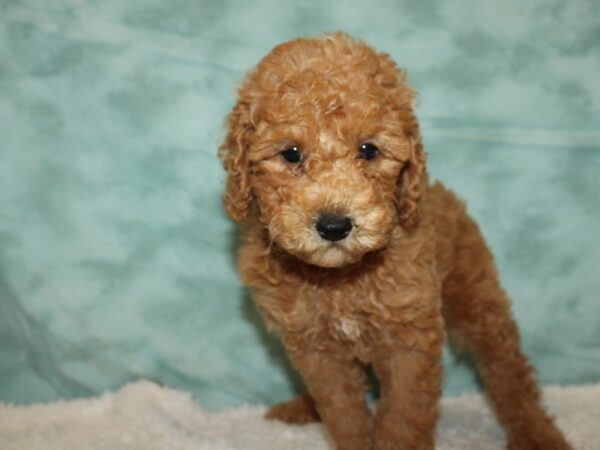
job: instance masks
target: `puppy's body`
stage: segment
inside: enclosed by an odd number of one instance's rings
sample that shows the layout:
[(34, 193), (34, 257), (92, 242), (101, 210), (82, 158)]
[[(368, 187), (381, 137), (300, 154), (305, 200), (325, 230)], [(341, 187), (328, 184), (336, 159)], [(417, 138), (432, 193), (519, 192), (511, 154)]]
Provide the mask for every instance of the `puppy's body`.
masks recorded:
[[(540, 406), (539, 393), (527, 361), (519, 349), (519, 338), (506, 297), (499, 284), (492, 257), (478, 229), (460, 201), (440, 184), (428, 185), (418, 125), (412, 111), (412, 92), (407, 88), (402, 75), (388, 57), (340, 34), (318, 40), (298, 40), (275, 48), (246, 79), (231, 117), (229, 134), (221, 155), (230, 174), (225, 202), (231, 217), (244, 223), (244, 242), (239, 255), (239, 271), (269, 326), (280, 334), (291, 360), (306, 381), (310, 394), (273, 408), (268, 416), (292, 422), (322, 419), (339, 449), (432, 449), (442, 377), (441, 356), (446, 324), (459, 343), (473, 351), (501, 423), (506, 427), (511, 449), (569, 449), (567, 443)], [(374, 418), (365, 402), (366, 366), (371, 365), (381, 384), (381, 395)]]
[[(409, 237), (398, 227), (393, 229), (387, 247), (364, 256), (360, 262), (336, 268), (324, 268), (304, 263), (273, 245), (263, 227), (258, 223), (247, 224), (245, 231), (246, 241), (240, 252), (239, 265), (242, 281), (251, 288), (253, 296), (268, 324), (282, 336), (288, 349), (294, 348), (305, 349), (311, 348), (330, 349), (335, 354), (369, 363), (389, 338), (393, 346), (399, 337), (409, 347), (408, 336), (413, 328), (417, 328), (418, 340), (425, 338), (421, 331), (430, 328), (436, 332), (436, 341), (443, 337), (441, 317), (441, 285), (455, 266), (455, 254), (461, 244), (457, 238), (458, 228), (468, 226), (472, 223), (466, 215), (456, 215), (465, 208), (451, 193), (439, 183), (429, 189), (424, 203), (432, 206), (424, 208), (420, 226)], [(451, 204), (456, 208), (446, 209)]]

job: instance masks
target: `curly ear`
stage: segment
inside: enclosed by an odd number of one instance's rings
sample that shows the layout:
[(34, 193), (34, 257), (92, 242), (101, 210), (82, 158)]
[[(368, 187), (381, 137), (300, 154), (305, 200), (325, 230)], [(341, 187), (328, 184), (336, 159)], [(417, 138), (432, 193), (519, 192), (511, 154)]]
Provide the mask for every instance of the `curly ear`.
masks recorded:
[(245, 104), (239, 101), (228, 116), (228, 132), (224, 142), (219, 151), (219, 156), (228, 174), (226, 189), (223, 198), (225, 209), (231, 218), (236, 221), (242, 221), (246, 219), (252, 200), (252, 195), (249, 183), (249, 170), (247, 158), (248, 144), (248, 134), (253, 128), (250, 120), (249, 107)]
[(399, 220), (402, 227), (408, 232), (412, 231), (419, 221), (419, 202), (427, 185), (426, 160), (426, 154), (423, 148), (416, 119), (412, 125), (406, 133), (410, 148), (410, 157), (401, 171), (398, 184), (398, 204)]

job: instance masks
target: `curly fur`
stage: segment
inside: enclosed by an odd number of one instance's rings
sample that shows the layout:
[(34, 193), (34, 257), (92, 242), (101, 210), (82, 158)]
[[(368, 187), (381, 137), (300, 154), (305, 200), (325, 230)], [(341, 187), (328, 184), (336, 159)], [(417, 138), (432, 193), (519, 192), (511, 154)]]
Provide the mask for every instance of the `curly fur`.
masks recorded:
[[(432, 449), (442, 379), (441, 358), (447, 327), (460, 345), (473, 351), (498, 417), (508, 434), (508, 448), (523, 450), (554, 450), (571, 448), (540, 405), (540, 396), (531, 367), (519, 348), (519, 336), (506, 296), (499, 283), (493, 259), (474, 221), (467, 215), (463, 203), (439, 183), (429, 185), (418, 123), (413, 112), (414, 93), (406, 84), (405, 75), (387, 55), (378, 53), (363, 43), (340, 33), (316, 39), (297, 39), (274, 48), (244, 80), (228, 123), (228, 134), (219, 154), (229, 175), (223, 203), (232, 219), (242, 223), (244, 242), (239, 255), (239, 270), (268, 326), (279, 333), (292, 362), (306, 382), (309, 393), (271, 409), (267, 417), (297, 423), (323, 420), (338, 449)], [(354, 228), (347, 238), (336, 242), (324, 241), (315, 230), (315, 219), (325, 211), (351, 216)], [(368, 387), (365, 370), (369, 364), (380, 381), (381, 395), (374, 415), (366, 405), (365, 392)], [(381, 153), (371, 161), (358, 158), (358, 147), (366, 141), (377, 146)], [(299, 164), (289, 164), (280, 153), (293, 145), (301, 148), (305, 159)]]

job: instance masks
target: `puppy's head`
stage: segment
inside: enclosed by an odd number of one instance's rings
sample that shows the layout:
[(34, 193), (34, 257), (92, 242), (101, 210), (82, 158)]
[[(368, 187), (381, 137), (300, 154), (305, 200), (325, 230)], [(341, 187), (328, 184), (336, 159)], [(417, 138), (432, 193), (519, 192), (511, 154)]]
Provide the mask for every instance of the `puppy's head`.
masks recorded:
[(253, 214), (267, 230), (272, 241), (278, 246), (308, 263), (324, 267), (338, 267), (359, 261), (365, 253), (385, 247), (395, 226), (399, 224), (402, 232), (409, 233), (418, 220), (418, 203), (425, 180), (425, 156), (421, 144), (417, 121), (412, 111), (413, 93), (405, 84), (405, 76), (387, 55), (378, 53), (366, 45), (341, 33), (311, 40), (299, 39), (278, 46), (260, 62), (254, 71), (248, 74), (239, 91), (238, 102), (228, 118), (228, 134), (219, 154), (229, 175), (224, 201), (226, 209), (233, 220), (244, 221)]

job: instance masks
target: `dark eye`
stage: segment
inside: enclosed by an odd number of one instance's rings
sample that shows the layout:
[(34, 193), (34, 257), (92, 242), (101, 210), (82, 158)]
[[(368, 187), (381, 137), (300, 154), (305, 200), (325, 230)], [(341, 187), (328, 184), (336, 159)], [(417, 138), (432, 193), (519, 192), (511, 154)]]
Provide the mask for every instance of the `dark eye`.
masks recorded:
[(374, 145), (370, 143), (363, 143), (359, 148), (359, 157), (366, 160), (371, 160), (375, 158), (379, 153), (379, 149)]
[(295, 146), (290, 148), (289, 148), (281, 152), (281, 155), (285, 161), (294, 164), (301, 162), (303, 157), (302, 153), (299, 148), (300, 147)]

